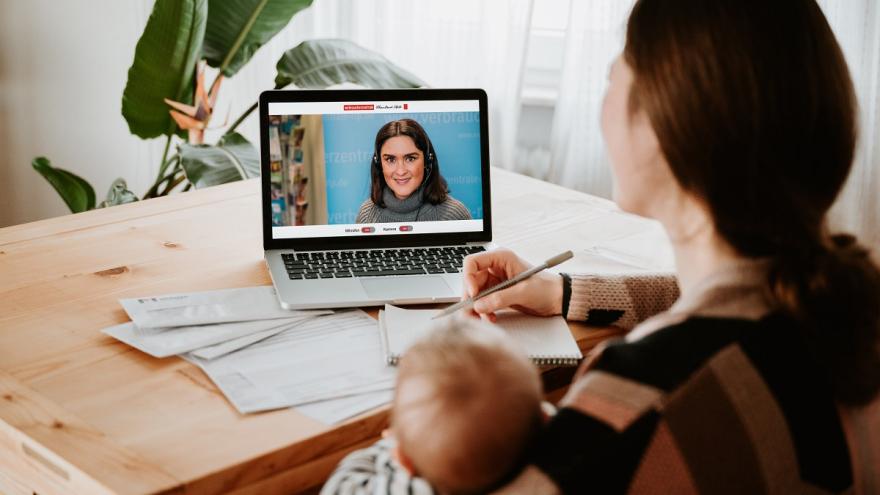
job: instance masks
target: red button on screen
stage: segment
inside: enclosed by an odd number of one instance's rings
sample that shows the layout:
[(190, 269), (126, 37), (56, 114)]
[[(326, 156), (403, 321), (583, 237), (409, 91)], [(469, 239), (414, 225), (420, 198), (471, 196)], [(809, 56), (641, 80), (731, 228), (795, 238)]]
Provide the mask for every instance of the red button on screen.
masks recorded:
[(362, 227), (361, 230), (362, 233), (371, 233), (375, 231), (375, 228), (373, 227)]
[(412, 226), (408, 225), (402, 225), (404, 226), (400, 226), (399, 229), (401, 232), (405, 232), (412, 231)]

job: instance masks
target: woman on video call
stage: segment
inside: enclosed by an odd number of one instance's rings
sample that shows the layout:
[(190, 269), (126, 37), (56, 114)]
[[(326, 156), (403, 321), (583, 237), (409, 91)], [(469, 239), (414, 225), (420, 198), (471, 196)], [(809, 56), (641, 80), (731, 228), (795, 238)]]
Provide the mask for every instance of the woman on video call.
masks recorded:
[(428, 135), (418, 122), (409, 118), (388, 122), (378, 131), (375, 141), (375, 150), (371, 164), (371, 196), (363, 202), (355, 223), (374, 223), (420, 221), (468, 220), (472, 217), (464, 204), (450, 196), (446, 181), (441, 175), (438, 162)]

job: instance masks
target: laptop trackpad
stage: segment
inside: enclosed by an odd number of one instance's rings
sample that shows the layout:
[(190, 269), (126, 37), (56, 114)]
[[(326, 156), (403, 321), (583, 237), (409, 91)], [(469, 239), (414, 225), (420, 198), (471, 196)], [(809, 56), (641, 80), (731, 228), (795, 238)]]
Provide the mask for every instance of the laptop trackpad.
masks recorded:
[(415, 295), (419, 298), (448, 297), (454, 293), (442, 277), (417, 276), (419, 277), (404, 277), (361, 279), (361, 283), (370, 298), (383, 300), (398, 299), (411, 299)]

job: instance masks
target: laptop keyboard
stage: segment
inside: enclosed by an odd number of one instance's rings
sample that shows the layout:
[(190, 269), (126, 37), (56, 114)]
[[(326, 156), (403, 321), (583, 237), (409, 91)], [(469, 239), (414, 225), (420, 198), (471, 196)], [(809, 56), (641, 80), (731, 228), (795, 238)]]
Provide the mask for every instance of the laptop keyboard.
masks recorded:
[(436, 274), (449, 273), (457, 273), (461, 271), (464, 257), (470, 254), (485, 251), (483, 247), (477, 246), (461, 247), (447, 247), (338, 251), (326, 251), (287, 253), (281, 255), (290, 279), (346, 278), (357, 277)]

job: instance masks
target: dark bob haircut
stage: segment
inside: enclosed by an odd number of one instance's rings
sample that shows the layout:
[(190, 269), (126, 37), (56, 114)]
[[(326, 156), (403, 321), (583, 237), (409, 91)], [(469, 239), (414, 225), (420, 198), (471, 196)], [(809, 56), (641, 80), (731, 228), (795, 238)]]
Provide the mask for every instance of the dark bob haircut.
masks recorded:
[[(428, 202), (435, 205), (444, 202), (448, 196), (448, 187), (447, 183), (440, 173), (439, 164), (435, 152), (426, 132), (419, 123), (411, 119), (402, 119), (389, 122), (380, 128), (376, 136), (374, 157), (371, 167), (371, 199), (373, 203), (382, 208), (386, 207), (383, 198), (383, 191), (386, 186), (380, 160), (381, 147), (388, 139), (398, 136), (409, 136), (414, 142), (416, 147), (423, 153), (427, 177), (423, 185), (424, 191), (424, 199)], [(430, 174), (428, 160), (429, 154), (433, 156), (430, 167)]]

